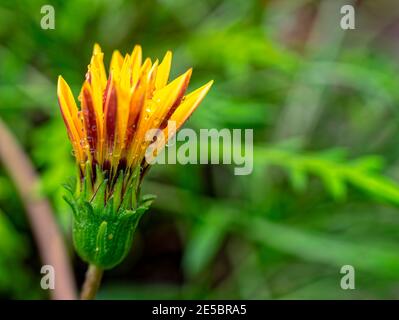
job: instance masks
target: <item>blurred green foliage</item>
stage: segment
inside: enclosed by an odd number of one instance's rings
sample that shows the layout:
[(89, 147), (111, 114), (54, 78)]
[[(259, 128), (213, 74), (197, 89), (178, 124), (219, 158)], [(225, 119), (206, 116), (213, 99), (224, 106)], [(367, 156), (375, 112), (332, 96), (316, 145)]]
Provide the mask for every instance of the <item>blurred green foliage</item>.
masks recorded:
[[(231, 298), (264, 299), (397, 298), (399, 274), (399, 111), (398, 49), (393, 44), (397, 35), (390, 26), (399, 24), (399, 8), (394, 1), (362, 1), (356, 9), (356, 29), (344, 32), (339, 26), (339, 8), (343, 1), (290, 0), (221, 0), (189, 1), (185, 0), (111, 1), (70, 0), (66, 1), (3, 1), (0, 6), (0, 116), (10, 127), (34, 163), (41, 177), (40, 193), (50, 199), (66, 239), (70, 245), (70, 211), (62, 198), (64, 191), (61, 186), (75, 171), (70, 147), (58, 109), (55, 84), (58, 75), (63, 74), (77, 97), (95, 41), (101, 43), (108, 61), (114, 48), (129, 52), (139, 42), (147, 56), (161, 58), (169, 48), (174, 52), (172, 78), (193, 65), (192, 89), (214, 78), (215, 86), (187, 124), (191, 128), (254, 128), (254, 170), (250, 176), (234, 176), (232, 165), (158, 165), (152, 169), (143, 187), (145, 192), (159, 195), (153, 208), (140, 224), (131, 255), (120, 267), (106, 273), (99, 298)], [(20, 199), (7, 173), (0, 166), (0, 295), (9, 298), (44, 298), (48, 295), (40, 289), (40, 261)], [(342, 290), (340, 268), (348, 264), (356, 268), (356, 290)], [(42, 30), (40, 9), (46, 3), (55, 7), (56, 30)], [(70, 249), (78, 280), (82, 279), (84, 267)]]

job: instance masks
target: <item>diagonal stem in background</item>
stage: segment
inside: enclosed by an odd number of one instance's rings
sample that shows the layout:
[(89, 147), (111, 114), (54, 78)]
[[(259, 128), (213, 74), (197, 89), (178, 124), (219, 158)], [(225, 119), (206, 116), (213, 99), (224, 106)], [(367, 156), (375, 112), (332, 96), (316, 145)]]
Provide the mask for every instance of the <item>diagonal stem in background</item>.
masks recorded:
[(55, 289), (50, 291), (52, 299), (76, 299), (76, 294), (75, 281), (65, 245), (56, 222), (49, 202), (43, 198), (39, 198), (35, 191), (35, 187), (38, 185), (39, 179), (32, 164), (12, 134), (0, 118), (0, 159), (16, 186), (24, 205), (41, 258), (44, 264), (53, 266), (55, 273)]

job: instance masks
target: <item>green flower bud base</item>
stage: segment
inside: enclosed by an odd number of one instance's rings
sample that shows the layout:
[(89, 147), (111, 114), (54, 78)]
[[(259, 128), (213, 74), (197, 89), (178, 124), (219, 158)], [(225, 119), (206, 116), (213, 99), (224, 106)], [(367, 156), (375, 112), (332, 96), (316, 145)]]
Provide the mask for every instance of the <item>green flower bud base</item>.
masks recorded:
[(122, 178), (117, 181), (112, 189), (112, 195), (107, 198), (107, 194), (110, 193), (107, 179), (103, 179), (102, 174), (96, 184), (98, 188), (91, 188), (97, 191), (93, 192), (88, 186), (88, 179), (84, 178), (82, 192), (73, 193), (71, 186), (66, 186), (69, 193), (65, 199), (71, 207), (73, 212), (73, 240), (76, 251), (83, 260), (102, 269), (108, 269), (112, 268), (121, 262), (130, 251), (135, 230), (142, 216), (149, 207), (155, 197), (151, 195), (143, 196), (140, 201), (135, 201), (137, 186), (135, 183), (129, 185), (126, 192), (122, 193), (123, 187), (123, 174), (121, 173)]
[(145, 210), (144, 209), (130, 210), (126, 210), (115, 215), (110, 215), (95, 211), (89, 203), (85, 203), (77, 209), (77, 215), (74, 219), (73, 224), (73, 239), (76, 250), (82, 259), (103, 269), (109, 269), (120, 263), (126, 256), (130, 250), (135, 230), (139, 221)]

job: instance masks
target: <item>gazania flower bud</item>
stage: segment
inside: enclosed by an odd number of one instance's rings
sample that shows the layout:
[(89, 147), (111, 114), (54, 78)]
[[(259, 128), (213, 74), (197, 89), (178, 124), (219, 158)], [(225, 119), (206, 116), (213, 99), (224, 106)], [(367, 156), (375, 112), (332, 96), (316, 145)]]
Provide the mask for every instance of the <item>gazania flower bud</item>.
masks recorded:
[(167, 121), (173, 121), (177, 131), (200, 103), (210, 88), (212, 81), (188, 95), (184, 95), (191, 76), (191, 69), (168, 84), (172, 54), (168, 51), (161, 64), (153, 63), (148, 58), (142, 63), (141, 46), (136, 46), (131, 54), (124, 57), (116, 50), (112, 56), (108, 79), (106, 74), (100, 47), (95, 45), (84, 83), (79, 98), (81, 107), (79, 111), (74, 98), (68, 85), (60, 75), (58, 82), (58, 98), (62, 114), (73, 149), (78, 169), (78, 182), (76, 190), (69, 186), (69, 193), (66, 199), (73, 209), (73, 236), (76, 249), (82, 259), (103, 269), (111, 268), (121, 262), (130, 249), (135, 229), (141, 217), (153, 200), (154, 196), (139, 196), (141, 182), (149, 167), (145, 159), (146, 150), (151, 142), (144, 138), (148, 130), (157, 129), (170, 134)]

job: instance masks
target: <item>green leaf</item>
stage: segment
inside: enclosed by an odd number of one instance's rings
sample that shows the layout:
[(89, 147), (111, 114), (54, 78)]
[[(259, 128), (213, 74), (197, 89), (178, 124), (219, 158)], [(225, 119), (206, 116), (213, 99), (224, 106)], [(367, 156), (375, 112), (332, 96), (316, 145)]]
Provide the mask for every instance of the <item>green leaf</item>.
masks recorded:
[(253, 218), (247, 221), (241, 221), (248, 228), (242, 231), (247, 237), (267, 246), (312, 262), (323, 263), (335, 266), (339, 268), (347, 264), (351, 265), (356, 269), (366, 271), (384, 277), (399, 279), (399, 251), (395, 249), (393, 245), (379, 245), (371, 243), (355, 243), (342, 240), (338, 238), (314, 232), (270, 222), (260, 218)]
[(229, 222), (230, 220), (221, 215), (216, 213), (213, 211), (204, 212), (199, 221), (194, 226), (187, 244), (186, 245), (185, 253), (183, 259), (183, 264), (185, 272), (188, 276), (194, 276), (206, 268), (219, 250), (228, 229)]

